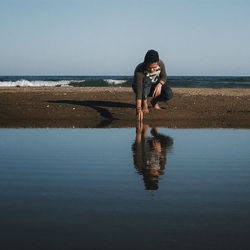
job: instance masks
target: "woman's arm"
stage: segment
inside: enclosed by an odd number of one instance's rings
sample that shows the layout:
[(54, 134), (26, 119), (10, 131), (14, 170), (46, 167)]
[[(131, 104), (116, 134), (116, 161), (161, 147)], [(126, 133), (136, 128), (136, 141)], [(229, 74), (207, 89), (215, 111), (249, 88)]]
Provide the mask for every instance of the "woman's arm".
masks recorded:
[(160, 78), (158, 82), (162, 84), (162, 85), (166, 83), (167, 77), (166, 69), (164, 64), (162, 60), (160, 60), (159, 63), (159, 65), (161, 69)]

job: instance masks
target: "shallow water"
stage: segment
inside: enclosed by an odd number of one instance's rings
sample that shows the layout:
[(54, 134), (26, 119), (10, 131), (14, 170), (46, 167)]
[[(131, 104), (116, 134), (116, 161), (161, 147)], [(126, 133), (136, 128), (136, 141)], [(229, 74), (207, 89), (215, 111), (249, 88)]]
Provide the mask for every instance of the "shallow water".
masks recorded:
[(250, 195), (250, 130), (220, 129), (169, 129), (165, 128), (153, 129), (145, 127), (143, 131), (138, 131), (134, 128), (114, 129), (0, 129), (0, 193), (1, 243), (2, 249), (248, 249)]

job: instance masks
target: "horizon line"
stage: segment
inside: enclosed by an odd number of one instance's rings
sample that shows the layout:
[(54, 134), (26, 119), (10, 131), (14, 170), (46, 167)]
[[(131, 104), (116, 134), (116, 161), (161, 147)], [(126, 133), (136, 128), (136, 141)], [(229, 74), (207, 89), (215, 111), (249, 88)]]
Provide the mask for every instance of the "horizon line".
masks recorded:
[[(76, 74), (77, 75), (69, 74), (70, 75), (64, 74), (66, 75), (62, 74), (27, 74), (13, 75), (15, 74), (8, 75), (4, 74), (6, 75), (0, 75), (0, 77), (19, 77), (32, 76), (37, 77), (42, 76), (53, 76), (64, 77), (62, 76), (69, 77), (80, 77), (84, 76), (85, 77), (94, 76), (101, 77), (112, 76), (116, 77), (119, 76), (129, 77), (133, 77), (133, 75), (129, 75), (121, 74), (120, 75), (116, 74), (105, 75), (105, 74), (88, 75), (84, 75)], [(168, 75), (168, 77), (250, 77), (250, 75)]]

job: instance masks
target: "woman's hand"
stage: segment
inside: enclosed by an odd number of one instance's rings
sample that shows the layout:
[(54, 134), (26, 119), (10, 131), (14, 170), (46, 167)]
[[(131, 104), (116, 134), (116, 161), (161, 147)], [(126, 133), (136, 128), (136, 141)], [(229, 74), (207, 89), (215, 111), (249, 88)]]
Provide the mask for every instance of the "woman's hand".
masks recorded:
[(154, 98), (160, 95), (161, 93), (162, 84), (160, 83), (158, 83), (155, 88), (153, 92), (153, 96), (152, 94), (153, 98)]
[(141, 122), (143, 119), (143, 111), (140, 109), (136, 111), (137, 121)]

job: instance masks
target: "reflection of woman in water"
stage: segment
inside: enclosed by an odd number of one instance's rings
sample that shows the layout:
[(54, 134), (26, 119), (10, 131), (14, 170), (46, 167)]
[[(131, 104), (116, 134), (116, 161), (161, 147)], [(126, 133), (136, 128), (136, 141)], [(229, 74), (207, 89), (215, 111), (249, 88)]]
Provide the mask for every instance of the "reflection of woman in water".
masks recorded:
[(164, 174), (164, 169), (167, 161), (166, 154), (168, 149), (170, 149), (173, 143), (173, 139), (171, 137), (163, 135), (158, 133), (158, 128), (152, 128), (151, 133), (152, 137), (148, 137), (148, 125), (144, 125), (140, 124), (137, 128), (136, 133), (136, 138), (134, 143), (132, 146), (134, 165), (137, 170), (139, 174), (143, 175), (143, 179), (145, 184), (145, 189), (150, 190), (154, 190), (158, 189), (159, 176)]

